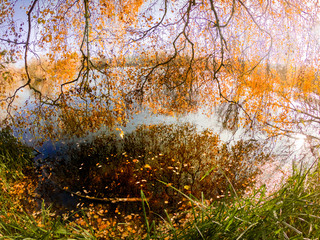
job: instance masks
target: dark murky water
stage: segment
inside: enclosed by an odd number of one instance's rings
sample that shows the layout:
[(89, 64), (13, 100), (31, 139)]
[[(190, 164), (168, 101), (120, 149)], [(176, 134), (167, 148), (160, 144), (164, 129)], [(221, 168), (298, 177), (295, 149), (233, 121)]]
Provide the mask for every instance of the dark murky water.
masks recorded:
[[(41, 199), (50, 204), (54, 204), (56, 208), (67, 209), (78, 209), (82, 206), (88, 206), (92, 203), (101, 203), (111, 209), (110, 212), (115, 212), (119, 207), (126, 211), (141, 211), (141, 201), (130, 202), (126, 201), (121, 202), (103, 201), (95, 200), (77, 196), (71, 192), (64, 189), (64, 180), (69, 184), (73, 180), (68, 179), (72, 173), (65, 173), (59, 176), (55, 175), (52, 169), (56, 170), (71, 159), (67, 152), (70, 147), (75, 148), (80, 144), (92, 141), (97, 136), (106, 131), (102, 128), (100, 132), (93, 133), (89, 133), (84, 137), (79, 138), (75, 137), (54, 142), (49, 139), (39, 146), (34, 146), (34, 142), (31, 134), (25, 133), (23, 137), (25, 142), (29, 145), (33, 146), (39, 153), (34, 160), (39, 176), (39, 185), (37, 191)], [(136, 115), (123, 129), (125, 134), (129, 133), (135, 130), (138, 125), (143, 124), (155, 124), (164, 123), (168, 124), (173, 123), (181, 124), (187, 122), (195, 123), (200, 131), (207, 128), (212, 129), (217, 133), (223, 141), (232, 143), (240, 139), (245, 139), (252, 138), (252, 135), (247, 135), (242, 128), (235, 132), (227, 131), (222, 128), (221, 123), (216, 115), (209, 117), (201, 113), (201, 109), (198, 113), (175, 117), (161, 116), (152, 115), (146, 112)], [(294, 148), (300, 148), (299, 151), (303, 150), (304, 142), (301, 137), (295, 146), (292, 142), (290, 151), (294, 151)], [(25, 91), (20, 99), (16, 104), (20, 104), (30, 96)], [(255, 135), (255, 140), (264, 142), (265, 136), (262, 134)], [(282, 142), (279, 142), (275, 149), (282, 149)], [(288, 163), (288, 153), (283, 157)]]

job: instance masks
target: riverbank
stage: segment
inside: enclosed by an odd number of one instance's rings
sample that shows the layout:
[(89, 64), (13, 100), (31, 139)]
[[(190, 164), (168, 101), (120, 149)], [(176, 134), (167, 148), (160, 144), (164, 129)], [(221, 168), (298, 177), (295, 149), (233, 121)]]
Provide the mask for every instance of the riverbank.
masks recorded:
[(39, 193), (38, 184), (42, 177), (32, 165), (32, 149), (26, 147), (20, 143), (7, 132), (2, 132), (1, 136), (0, 155), (1, 162), (0, 166), (1, 180), (0, 234), (2, 239), (63, 239), (67, 238), (78, 239), (233, 239), (299, 239), (306, 238), (313, 239), (320, 235), (319, 172), (318, 168), (306, 172), (295, 169), (292, 176), (288, 178), (276, 192), (266, 197), (266, 187), (254, 189), (244, 196), (237, 192), (233, 184), (229, 186), (228, 190), (231, 194), (211, 200), (207, 200), (205, 195), (195, 198), (186, 191), (178, 190), (174, 184), (166, 186), (185, 199), (185, 204), (181, 204), (159, 216), (146, 199), (144, 192), (140, 192), (141, 201), (136, 202), (138, 212), (129, 214), (118, 207), (117, 203), (109, 203), (85, 202), (76, 209), (68, 210), (45, 203)]

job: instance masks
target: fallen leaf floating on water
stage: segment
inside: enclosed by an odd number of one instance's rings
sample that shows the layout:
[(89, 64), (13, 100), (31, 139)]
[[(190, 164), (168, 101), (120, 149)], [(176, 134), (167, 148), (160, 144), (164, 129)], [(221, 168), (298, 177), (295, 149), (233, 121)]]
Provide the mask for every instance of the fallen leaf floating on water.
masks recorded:
[(144, 167), (144, 168), (151, 169), (152, 168), (149, 164), (145, 164)]
[(192, 188), (188, 185), (186, 185), (185, 184), (184, 189), (189, 190)]

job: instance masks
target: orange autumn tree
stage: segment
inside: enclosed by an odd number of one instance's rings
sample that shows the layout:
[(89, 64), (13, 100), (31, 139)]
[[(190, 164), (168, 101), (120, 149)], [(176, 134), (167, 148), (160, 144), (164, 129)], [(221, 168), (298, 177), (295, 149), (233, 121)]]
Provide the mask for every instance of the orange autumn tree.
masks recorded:
[[(317, 123), (319, 118), (318, 107), (318, 47), (317, 34), (319, 6), (317, 1), (302, 0), (288, 1), (283, 0), (251, 1), (237, 0), (227, 1), (199, 0), (117, 1), (63, 0), (53, 1), (33, 0), (29, 6), (21, 1), (2, 1), (1, 6), (1, 29), (3, 33), (0, 39), (1, 50), (7, 49), (13, 60), (24, 59), (24, 72), (21, 76), (22, 82), (16, 91), (2, 98), (0, 103), (7, 109), (8, 119), (15, 114), (15, 123), (24, 124), (27, 115), (31, 121), (27, 123), (31, 131), (40, 131), (45, 134), (53, 134), (52, 127), (78, 135), (97, 130), (103, 125), (110, 127), (125, 125), (129, 116), (145, 107), (152, 112), (166, 114), (190, 112), (205, 108), (210, 114), (218, 106), (222, 109), (224, 126), (235, 131), (240, 125), (250, 129), (260, 128), (274, 135), (299, 131), (308, 122)], [(33, 91), (32, 106), (16, 111), (12, 108), (19, 91), (24, 89)], [(43, 69), (43, 88), (37, 88), (34, 84), (35, 80), (30, 71), (30, 62), (32, 57), (38, 61), (39, 68)], [(23, 19), (18, 21), (17, 11)], [(316, 134), (308, 134), (313, 138), (317, 138)]]

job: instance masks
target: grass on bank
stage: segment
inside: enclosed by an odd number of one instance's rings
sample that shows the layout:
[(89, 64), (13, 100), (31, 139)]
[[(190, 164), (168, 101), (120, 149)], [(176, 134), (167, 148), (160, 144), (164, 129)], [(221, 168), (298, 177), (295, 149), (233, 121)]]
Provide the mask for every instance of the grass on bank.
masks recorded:
[[(190, 202), (190, 208), (179, 210), (174, 213), (159, 217), (159, 222), (149, 222), (145, 213), (145, 224), (139, 229), (132, 227), (131, 223), (115, 222), (98, 218), (98, 212), (96, 208), (82, 210), (59, 216), (49, 208), (45, 208), (41, 203), (38, 207), (33, 195), (36, 187), (36, 183), (29, 174), (32, 170), (32, 151), (21, 144), (7, 132), (1, 133), (0, 156), (0, 175), (1, 179), (0, 200), (0, 239), (148, 239), (316, 239), (320, 236), (319, 169), (310, 172), (294, 169), (293, 174), (277, 192), (270, 196), (265, 196), (266, 189), (262, 187), (254, 191), (247, 197), (234, 195), (209, 203), (203, 199), (199, 199), (186, 195)], [(148, 209), (148, 202), (143, 202), (144, 214)], [(176, 189), (181, 194), (186, 194)], [(232, 193), (232, 185), (229, 189)]]
[(39, 206), (34, 196), (36, 187), (35, 176), (35, 170), (32, 166), (33, 150), (19, 142), (11, 133), (9, 129), (4, 129), (0, 131), (0, 219), (0, 239), (57, 239), (69, 237), (80, 239), (94, 238), (91, 233), (79, 226), (73, 226), (69, 225), (61, 217), (57, 217), (53, 212), (43, 206)]
[(180, 229), (176, 229), (172, 223), (166, 222), (172, 228), (171, 235), (172, 239), (316, 239), (320, 236), (319, 191), (318, 172), (311, 173), (299, 171), (298, 169), (294, 169), (294, 173), (277, 192), (268, 197), (264, 194), (266, 190), (264, 187), (256, 190), (248, 197), (240, 197), (236, 196), (220, 201), (216, 201), (209, 206), (206, 206), (204, 201), (199, 201), (189, 198), (192, 204), (192, 210), (186, 213), (187, 217), (182, 220)]

